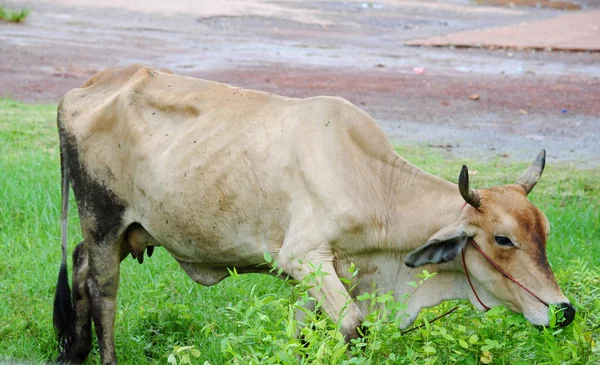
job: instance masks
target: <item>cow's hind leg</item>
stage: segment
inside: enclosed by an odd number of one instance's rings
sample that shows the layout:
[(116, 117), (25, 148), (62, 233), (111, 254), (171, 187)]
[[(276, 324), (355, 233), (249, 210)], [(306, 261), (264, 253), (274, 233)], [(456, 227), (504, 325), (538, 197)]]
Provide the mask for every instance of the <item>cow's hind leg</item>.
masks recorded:
[(116, 311), (116, 299), (119, 281), (120, 263), (120, 246), (123, 241), (109, 236), (103, 240), (88, 245), (89, 261), (88, 275), (86, 283), (86, 289), (91, 305), (91, 313), (94, 323), (100, 349), (102, 364), (117, 364), (114, 340), (114, 327)]
[(90, 300), (87, 294), (86, 285), (88, 274), (88, 256), (84, 241), (83, 241), (76, 246), (73, 252), (73, 275), (72, 280), (73, 290), (72, 294), (74, 315), (74, 335), (73, 342), (68, 345), (61, 354), (59, 358), (59, 363), (66, 363), (79, 364), (83, 362), (89, 354), (92, 345)]
[[(72, 341), (60, 356), (58, 362), (63, 363), (80, 364), (87, 358), (92, 346), (92, 338), (91, 325), (92, 319), (90, 298), (88, 295), (88, 273), (89, 269), (88, 250), (84, 240), (75, 247), (73, 254), (73, 275), (72, 280), (73, 290), (72, 294), (74, 315), (74, 337)], [(135, 252), (130, 244), (124, 243), (120, 245), (120, 258), (121, 262), (130, 253)], [(136, 240), (137, 248), (141, 245)], [(144, 250), (138, 251), (143, 256)]]
[[(104, 160), (99, 156), (88, 155), (83, 159), (79, 152), (94, 147), (94, 142), (86, 143), (84, 137), (83, 145), (78, 145), (78, 139), (67, 131), (63, 122), (63, 108), (59, 105), (58, 114), (58, 125), (60, 138), (63, 175), (63, 214), (68, 203), (68, 181), (71, 182), (77, 203), (81, 225), (85, 241), (83, 246), (87, 255), (87, 275), (84, 286), (84, 291), (89, 301), (89, 307), (99, 341), (102, 364), (117, 364), (114, 341), (114, 325), (116, 310), (116, 300), (119, 278), (121, 244), (126, 226), (124, 219), (127, 207), (126, 202), (117, 196), (111, 188), (116, 182), (111, 180), (111, 174), (107, 174), (99, 180), (98, 174), (90, 174), (87, 168), (93, 165), (106, 167), (110, 173), (110, 169), (121, 165), (111, 166), (112, 161)], [(79, 303), (85, 305), (85, 298)], [(67, 220), (63, 219), (64, 228)]]

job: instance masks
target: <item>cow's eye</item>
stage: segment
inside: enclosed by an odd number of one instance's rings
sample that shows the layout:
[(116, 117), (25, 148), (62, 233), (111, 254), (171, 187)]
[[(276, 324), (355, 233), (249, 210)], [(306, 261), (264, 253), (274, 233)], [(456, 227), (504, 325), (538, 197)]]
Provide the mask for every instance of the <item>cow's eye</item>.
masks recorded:
[(513, 242), (508, 238), (504, 236), (496, 236), (495, 239), (498, 245), (503, 246), (514, 246)]

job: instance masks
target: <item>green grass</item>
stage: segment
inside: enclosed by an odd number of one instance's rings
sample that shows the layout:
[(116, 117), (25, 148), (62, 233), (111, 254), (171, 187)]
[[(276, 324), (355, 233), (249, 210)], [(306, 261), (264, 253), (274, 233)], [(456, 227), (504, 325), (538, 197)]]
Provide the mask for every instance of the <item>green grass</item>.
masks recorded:
[(9, 9), (4, 6), (0, 4), (0, 20), (11, 22), (20, 23), (25, 21), (29, 14), (31, 10), (23, 9), (18, 11)]
[[(403, 336), (389, 322), (375, 321), (369, 336), (369, 344), (358, 352), (352, 363), (380, 363), (477, 364), (487, 351), (492, 354), (493, 363), (505, 364), (526, 363), (551, 364), (600, 362), (600, 315), (600, 182), (598, 170), (582, 170), (548, 161), (544, 175), (530, 197), (547, 215), (553, 226), (548, 248), (548, 256), (563, 290), (577, 304), (579, 311), (574, 324), (562, 330), (540, 330), (526, 323), (521, 316), (500, 309), (484, 315), (462, 300), (458, 312), (425, 329)], [(160, 249), (142, 265), (128, 258), (122, 264), (116, 330), (116, 345), (121, 364), (165, 363), (174, 346), (192, 345), (200, 351), (200, 361), (191, 356), (194, 363), (247, 363), (254, 357), (265, 363), (287, 363), (283, 351), (298, 343), (284, 335), (283, 325), (293, 306), (292, 287), (283, 281), (264, 275), (245, 275), (228, 279), (213, 287), (202, 287), (192, 282), (165, 251)], [(0, 358), (39, 363), (51, 361), (57, 356), (52, 322), (52, 301), (60, 257), (60, 194), (57, 134), (55, 126), (55, 105), (29, 105), (5, 99), (0, 99), (0, 323)], [(476, 188), (512, 182), (527, 165), (500, 158), (490, 163), (450, 160), (426, 147), (399, 147), (400, 154), (423, 169), (455, 181), (462, 163), (479, 172), (471, 181)], [(314, 363), (330, 363), (334, 350), (346, 357), (343, 345), (330, 332), (331, 323), (320, 321), (317, 326), (315, 342), (324, 346), (314, 354), (331, 354)], [(69, 241), (70, 249), (81, 240), (76, 209), (70, 209)], [(425, 312), (422, 317), (432, 318), (450, 308), (455, 303), (447, 303)], [(95, 346), (87, 363), (99, 364), (98, 350)]]

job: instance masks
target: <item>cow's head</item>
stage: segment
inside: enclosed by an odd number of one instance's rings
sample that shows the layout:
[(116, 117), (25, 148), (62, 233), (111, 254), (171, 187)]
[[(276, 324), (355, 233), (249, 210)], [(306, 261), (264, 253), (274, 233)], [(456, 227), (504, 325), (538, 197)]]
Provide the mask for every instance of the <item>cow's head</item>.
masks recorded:
[[(470, 238), (496, 263), (518, 281), (548, 303), (557, 305), (563, 309), (564, 314), (563, 327), (572, 322), (575, 314), (574, 309), (559, 287), (549, 265), (546, 254), (546, 243), (550, 228), (549, 222), (543, 213), (527, 199), (527, 195), (535, 185), (542, 173), (545, 162), (545, 153), (543, 149), (528, 170), (517, 180), (516, 184), (477, 190), (469, 189), (468, 170), (464, 165), (459, 178), (459, 190), (466, 203), (456, 223), (446, 227), (437, 232), (422, 246), (414, 250), (406, 257), (405, 262), (408, 266), (413, 267), (429, 264), (438, 264), (461, 258), (461, 251), (465, 248), (465, 260), (469, 273), (474, 280), (477, 293), (488, 306), (502, 304), (517, 312), (522, 312), (533, 325), (549, 325), (548, 308), (540, 301), (512, 282), (486, 260), (484, 256), (468, 243)], [(469, 288), (471, 302), (480, 310), (485, 309)]]

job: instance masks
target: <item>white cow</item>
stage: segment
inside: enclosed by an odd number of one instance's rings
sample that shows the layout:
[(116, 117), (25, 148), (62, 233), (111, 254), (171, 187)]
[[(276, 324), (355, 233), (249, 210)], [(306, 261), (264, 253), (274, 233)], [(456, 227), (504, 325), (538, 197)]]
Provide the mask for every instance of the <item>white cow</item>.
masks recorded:
[[(78, 363), (86, 359), (91, 347), (91, 319), (95, 324), (103, 364), (115, 364), (114, 327), (120, 261), (130, 253), (140, 260), (156, 246), (164, 247), (192, 279), (203, 285), (214, 285), (229, 275), (227, 268), (235, 267), (239, 273), (264, 271), (264, 252), (276, 258), (284, 272), (299, 281), (311, 272), (310, 262), (326, 271), (322, 291), (310, 290), (310, 295), (323, 302), (322, 309), (336, 321), (349, 293), (340, 279), (353, 261), (361, 269), (362, 279), (356, 293), (371, 289), (373, 279), (381, 289), (406, 293), (405, 283), (423, 268), (440, 273), (409, 301), (410, 323), (422, 308), (453, 298), (468, 298), (479, 310), (500, 303), (522, 313), (535, 325), (548, 325), (547, 303), (563, 306), (567, 324), (572, 321), (575, 311), (558, 286), (548, 264), (545, 247), (550, 225), (544, 214), (526, 199), (540, 176), (545, 162), (543, 152), (516, 184), (474, 191), (468, 187), (468, 174), (464, 166), (458, 186), (420, 170), (397, 155), (381, 128), (370, 116), (344, 99), (329, 97), (294, 99), (171, 74), (136, 65), (99, 72), (80, 88), (70, 91), (61, 101), (58, 111), (63, 183), (63, 255), (56, 296), (54, 318), (62, 351), (59, 361)], [(84, 239), (74, 250), (73, 296), (69, 289), (66, 268), (66, 224), (69, 184), (74, 188)], [(364, 312), (354, 302), (349, 304), (340, 330), (349, 339), (357, 336)], [(527, 293), (487, 261), (485, 256), (534, 292)], [(462, 269), (461, 251), (468, 269)]]

